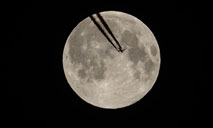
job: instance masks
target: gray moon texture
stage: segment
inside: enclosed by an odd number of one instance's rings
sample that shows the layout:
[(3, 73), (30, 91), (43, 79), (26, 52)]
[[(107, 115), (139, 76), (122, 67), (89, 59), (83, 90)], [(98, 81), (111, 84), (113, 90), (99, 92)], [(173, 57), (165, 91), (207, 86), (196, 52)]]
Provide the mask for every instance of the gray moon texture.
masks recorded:
[(102, 108), (113, 109), (121, 108), (129, 106), (139, 101), (151, 90), (157, 79), (160, 68), (160, 50), (156, 39), (151, 31), (142, 21), (131, 15), (126, 13), (114, 11), (106, 11), (99, 14), (103, 17), (122, 47), (127, 48), (123, 53), (116, 51), (89, 17), (86, 18), (75, 27), (67, 39), (64, 49), (63, 56), (63, 67), (66, 78), (67, 81), (73, 90), (81, 99), (94, 106)]

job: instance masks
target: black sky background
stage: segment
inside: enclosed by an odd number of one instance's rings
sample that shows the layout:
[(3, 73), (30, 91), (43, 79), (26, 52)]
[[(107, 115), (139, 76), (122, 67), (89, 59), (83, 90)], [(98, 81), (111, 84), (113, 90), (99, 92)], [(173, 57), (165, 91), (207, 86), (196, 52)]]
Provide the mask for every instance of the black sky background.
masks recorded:
[[(35, 2), (23, 3), (14, 10), (15, 15), (15, 40), (11, 42), (12, 53), (14, 57), (12, 61), (9, 65), (14, 78), (9, 80), (8, 93), (11, 104), (9, 108), (11, 113), (16, 115), (9, 118), (28, 120), (68, 120), (75, 119), (96, 120), (100, 119), (107, 120), (111, 119), (116, 120), (140, 120), (144, 119), (169, 120), (189, 120), (196, 119), (199, 115), (203, 115), (207, 112), (201, 108), (208, 106), (201, 99), (201, 93), (207, 89), (208, 82), (206, 81), (207, 75), (204, 70), (205, 64), (205, 49), (206, 43), (201, 37), (201, 25), (200, 21), (203, 17), (197, 7), (192, 3), (179, 3), (178, 1), (170, 2), (155, 1), (149, 2), (114, 2), (103, 3), (107, 1), (98, 3), (96, 2), (80, 2), (58, 3), (39, 3)], [(77, 24), (85, 18), (94, 13), (107, 10), (121, 11), (132, 15), (143, 21), (151, 30), (158, 41), (161, 52), (161, 63), (160, 72), (156, 83), (151, 90), (143, 99), (131, 106), (125, 108), (114, 110), (101, 109), (93, 106), (80, 99), (69, 86), (65, 77), (62, 64), (62, 57), (64, 45), (69, 34)]]

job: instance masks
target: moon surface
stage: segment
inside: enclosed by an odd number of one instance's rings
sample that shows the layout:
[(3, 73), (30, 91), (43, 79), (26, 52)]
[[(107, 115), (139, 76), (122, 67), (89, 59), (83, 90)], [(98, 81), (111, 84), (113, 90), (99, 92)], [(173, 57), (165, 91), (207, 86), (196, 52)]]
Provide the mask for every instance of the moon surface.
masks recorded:
[(79, 97), (88, 103), (97, 107), (111, 109), (122, 108), (133, 104), (143, 98), (148, 93), (155, 83), (159, 73), (160, 67), (160, 50), (156, 39), (150, 29), (141, 21), (135, 17), (126, 13), (114, 11), (106, 11), (100, 13), (110, 28), (122, 47), (127, 49), (123, 53), (116, 51), (89, 17), (80, 22), (73, 30), (66, 41), (63, 54), (63, 66), (66, 78), (70, 86)]

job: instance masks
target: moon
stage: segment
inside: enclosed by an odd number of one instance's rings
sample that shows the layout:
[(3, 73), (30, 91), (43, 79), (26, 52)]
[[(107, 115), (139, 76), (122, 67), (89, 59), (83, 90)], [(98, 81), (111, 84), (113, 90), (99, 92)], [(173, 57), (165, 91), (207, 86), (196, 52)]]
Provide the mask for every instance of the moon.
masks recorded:
[(123, 53), (116, 51), (97, 27), (92, 20), (88, 17), (79, 23), (72, 31), (65, 43), (63, 54), (63, 67), (66, 79), (73, 90), (81, 99), (94, 106), (107, 109), (116, 109), (129, 106), (139, 101), (151, 90), (157, 79), (160, 68), (160, 50), (156, 38), (149, 28), (141, 21), (132, 15), (126, 13), (115, 11), (107, 11), (99, 13), (104, 19), (118, 41), (122, 47), (127, 48)]

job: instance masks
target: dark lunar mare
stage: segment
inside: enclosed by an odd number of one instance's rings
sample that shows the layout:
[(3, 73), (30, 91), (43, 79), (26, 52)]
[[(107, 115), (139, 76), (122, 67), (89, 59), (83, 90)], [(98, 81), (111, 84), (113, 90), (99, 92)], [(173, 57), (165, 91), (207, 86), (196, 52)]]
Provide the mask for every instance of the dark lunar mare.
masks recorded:
[[(85, 80), (85, 79), (89, 82), (91, 82), (91, 79), (100, 80), (104, 79), (105, 77), (104, 73), (106, 69), (103, 59), (98, 59), (98, 54), (94, 54), (94, 50), (98, 50), (88, 44), (92, 39), (91, 39), (92, 36), (99, 37), (99, 39), (101, 35), (97, 35), (100, 33), (96, 33), (97, 30), (93, 28), (90, 28), (88, 24), (89, 24), (88, 20), (84, 20), (76, 27), (68, 41), (69, 46), (69, 50), (70, 62), (76, 66), (81, 64), (82, 66), (82, 68), (77, 70), (78, 75), (80, 78)], [(88, 45), (86, 49), (84, 50), (81, 48), (84, 43), (87, 43)], [(84, 30), (85, 33), (86, 34), (81, 36), (81, 34)], [(108, 49), (104, 50), (102, 51), (104, 52), (108, 52)], [(94, 30), (94, 35), (90, 35)], [(89, 71), (90, 67), (93, 70)], [(100, 62), (100, 65), (97, 64)], [(90, 61), (87, 60), (91, 59), (90, 60)], [(89, 37), (90, 37), (90, 38), (86, 38)]]
[(151, 52), (151, 54), (154, 56), (158, 55), (157, 54), (157, 50), (156, 46), (152, 45), (150, 46)]
[(141, 49), (138, 45), (138, 41), (139, 41), (137, 37), (136, 38), (136, 34), (133, 34), (134, 32), (133, 33), (127, 30), (125, 30), (122, 34), (121, 42), (124, 43), (129, 46), (128, 51), (128, 56), (131, 62), (132, 61), (133, 63), (132, 68), (136, 71), (134, 75), (135, 80), (136, 79), (140, 79), (141, 72), (137, 69), (136, 68), (137, 65), (140, 60), (143, 63), (145, 63), (145, 71), (148, 75), (149, 77), (151, 72), (152, 70), (153, 72), (154, 67), (154, 63), (149, 57), (145, 50), (145, 46), (143, 46), (143, 44)]

